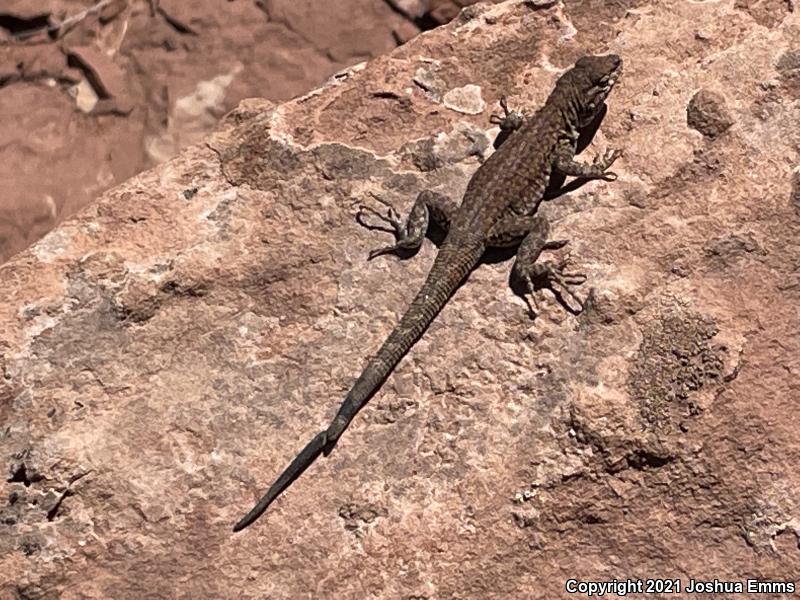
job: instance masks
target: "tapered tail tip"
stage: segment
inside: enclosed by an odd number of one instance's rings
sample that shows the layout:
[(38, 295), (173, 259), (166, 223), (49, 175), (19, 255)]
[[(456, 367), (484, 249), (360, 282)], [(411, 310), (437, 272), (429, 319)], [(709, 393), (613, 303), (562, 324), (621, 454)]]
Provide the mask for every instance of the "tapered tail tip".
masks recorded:
[(249, 514), (244, 517), (233, 526), (233, 533), (238, 532), (245, 528), (250, 524), (251, 524), (252, 520), (248, 518)]
[(277, 494), (266, 494), (251, 510), (234, 525), (233, 532), (237, 532), (247, 527), (257, 520), (266, 510), (276, 495)]
[(322, 431), (313, 438), (287, 468), (254, 507), (239, 521), (233, 526), (233, 532), (237, 532), (247, 527), (259, 518), (267, 509), (272, 502), (298, 477), (319, 457), (325, 447), (327, 438), (327, 431)]

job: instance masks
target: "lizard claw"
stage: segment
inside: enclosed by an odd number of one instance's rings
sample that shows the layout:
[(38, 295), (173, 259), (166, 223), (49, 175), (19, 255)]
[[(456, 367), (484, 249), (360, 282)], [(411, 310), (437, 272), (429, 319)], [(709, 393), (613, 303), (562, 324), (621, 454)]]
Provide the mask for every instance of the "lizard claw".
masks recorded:
[(559, 249), (563, 247), (569, 243), (569, 239), (561, 239), (557, 240), (551, 240), (546, 242), (542, 248), (542, 250), (555, 250)]
[[(507, 99), (505, 95), (500, 95), (499, 103), (504, 112), (504, 116), (507, 117), (510, 112), (507, 105)], [(491, 114), (489, 120), (491, 124), (500, 125), (503, 121), (505, 117), (495, 114)]]
[(533, 289), (533, 281), (527, 280), (528, 284), (532, 289), (522, 297), (526, 303), (528, 310), (529, 316), (533, 321), (538, 317), (541, 311), (540, 311), (538, 295), (541, 291)]
[(615, 160), (623, 155), (622, 150), (618, 149), (607, 150), (603, 155), (597, 155), (594, 161), (595, 164), (601, 164), (607, 167), (611, 165)]
[[(386, 207), (386, 213), (384, 214), (380, 211), (365, 204), (360, 204), (356, 216), (356, 221), (363, 226), (369, 229), (383, 231), (394, 234), (397, 243), (391, 246), (374, 249), (368, 253), (368, 261), (384, 254), (406, 249), (403, 243), (406, 237), (405, 232), (405, 226), (398, 213), (390, 203), (379, 196), (370, 192), (371, 196)], [(372, 225), (366, 222), (364, 218), (365, 214), (369, 214), (374, 216), (391, 226), (391, 229), (377, 225)]]

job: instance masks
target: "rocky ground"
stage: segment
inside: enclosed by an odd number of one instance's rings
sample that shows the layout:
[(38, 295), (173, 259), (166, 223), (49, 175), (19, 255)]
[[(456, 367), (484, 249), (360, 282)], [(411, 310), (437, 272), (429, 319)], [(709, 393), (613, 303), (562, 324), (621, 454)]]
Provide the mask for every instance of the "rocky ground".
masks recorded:
[(200, 139), (244, 97), (262, 97), (279, 103), (305, 92), (344, 67), (385, 53), (421, 31), (450, 20), (461, 7), (475, 0), (351, 0), (319, 3), (312, 0), (201, 1), (153, 0), (5, 0), (0, 7), (0, 174), (5, 189), (0, 199), (0, 264), (110, 187), (171, 156), (181, 148)]
[[(794, 417), (800, 398), (800, 18), (793, 3), (775, 0), (703, 2), (518, 2), (472, 7), (451, 22), (284, 105), (254, 99), (239, 105), (214, 135), (107, 193), (0, 269), (0, 464), (0, 589), (8, 598), (563, 598), (565, 581), (652, 577), (790, 581), (800, 572), (800, 449)], [(550, 300), (534, 322), (508, 286), (509, 261), (490, 261), (479, 267), (325, 460), (312, 467), (254, 527), (233, 535), (230, 529), (309, 437), (328, 421), (363, 364), (395, 324), (431, 264), (436, 249), (428, 242), (413, 260), (364, 259), (387, 238), (354, 223), (355, 207), (377, 193), (405, 212), (424, 186), (458, 195), (491, 146), (489, 119), (503, 93), (515, 107), (539, 107), (559, 73), (586, 51), (621, 54), (626, 72), (610, 97), (608, 114), (586, 155), (623, 147), (616, 182), (594, 182), (545, 204), (555, 238), (569, 238), (570, 262), (589, 276), (580, 293), (587, 307), (575, 317)]]

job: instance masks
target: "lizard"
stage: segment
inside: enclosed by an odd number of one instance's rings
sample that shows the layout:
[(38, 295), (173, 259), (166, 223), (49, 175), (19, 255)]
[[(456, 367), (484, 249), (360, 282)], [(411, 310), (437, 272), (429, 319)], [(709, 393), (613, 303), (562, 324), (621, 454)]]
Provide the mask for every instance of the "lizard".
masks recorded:
[(621, 154), (620, 150), (609, 150), (589, 165), (575, 160), (580, 132), (605, 114), (607, 97), (622, 72), (622, 59), (617, 55), (584, 55), (559, 78), (541, 109), (529, 116), (508, 109), (505, 98), (500, 99), (505, 116), (492, 115), (491, 122), (500, 125), (499, 143), (494, 151), (476, 170), (469, 181), (460, 206), (442, 193), (426, 190), (419, 193), (405, 222), (390, 205), (386, 215), (362, 205), (358, 214), (368, 211), (391, 224), (396, 244), (369, 252), (369, 260), (383, 253), (413, 250), (421, 246), (431, 219), (447, 233), (423, 285), (398, 323), (375, 355), (369, 360), (343, 401), (329, 426), (313, 437), (251, 510), (235, 524), (234, 531), (240, 531), (258, 519), (278, 496), (287, 488), (321, 455), (328, 456), (356, 415), (379, 389), (400, 361), (422, 335), (456, 290), (476, 266), (488, 248), (518, 246), (511, 279), (523, 282), (524, 292), (535, 300), (535, 291), (548, 288), (559, 298), (572, 295), (570, 287), (585, 282), (585, 274), (565, 271), (566, 262), (537, 261), (543, 250), (562, 248), (569, 240), (548, 241), (549, 222), (536, 213), (551, 180), (571, 176), (589, 180), (593, 179), (616, 180), (616, 174), (608, 170)]

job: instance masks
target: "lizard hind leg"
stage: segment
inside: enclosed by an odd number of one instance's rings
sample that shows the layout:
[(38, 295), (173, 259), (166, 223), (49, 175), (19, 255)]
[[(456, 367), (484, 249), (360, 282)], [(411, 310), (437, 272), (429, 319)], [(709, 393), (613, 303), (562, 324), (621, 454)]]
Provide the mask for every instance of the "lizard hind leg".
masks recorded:
[[(373, 208), (365, 205), (360, 206), (356, 218), (361, 225), (371, 229), (377, 229), (393, 233), (395, 237), (395, 244), (373, 250), (369, 253), (368, 261), (380, 255), (392, 252), (416, 250), (420, 247), (428, 229), (431, 220), (447, 233), (451, 220), (457, 209), (456, 203), (442, 193), (424, 189), (418, 196), (404, 224), (397, 212), (388, 202), (373, 194), (374, 198), (387, 207), (385, 215)], [(373, 215), (389, 225), (392, 229), (368, 224), (364, 219), (366, 213)]]
[(513, 220), (506, 227), (498, 227), (490, 238), (490, 243), (522, 239), (517, 252), (511, 275), (512, 283), (521, 288), (532, 317), (535, 318), (539, 312), (539, 305), (537, 295), (542, 289), (550, 289), (562, 305), (571, 312), (578, 313), (583, 309), (582, 303), (571, 290), (572, 286), (580, 285), (586, 281), (586, 275), (579, 272), (567, 270), (567, 259), (556, 263), (552, 261), (538, 262), (542, 251), (563, 248), (569, 240), (548, 240), (549, 227), (545, 217), (533, 216), (526, 219)]
[(540, 313), (537, 293), (543, 289), (550, 289), (562, 305), (570, 312), (577, 314), (583, 310), (583, 304), (570, 288), (582, 284), (588, 279), (585, 274), (580, 272), (567, 270), (568, 261), (565, 259), (559, 262), (547, 261), (540, 263), (535, 263), (528, 268), (515, 264), (517, 275), (525, 282), (526, 292), (525, 298), (531, 300), (528, 305), (532, 317), (535, 318)]

